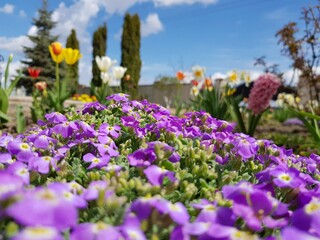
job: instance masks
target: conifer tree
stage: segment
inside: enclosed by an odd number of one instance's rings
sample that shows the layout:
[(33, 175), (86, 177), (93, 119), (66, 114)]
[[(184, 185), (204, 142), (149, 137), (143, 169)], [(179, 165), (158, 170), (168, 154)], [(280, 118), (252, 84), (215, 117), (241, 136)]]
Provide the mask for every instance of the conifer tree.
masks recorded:
[(96, 63), (95, 58), (97, 56), (101, 56), (99, 57), (105, 56), (107, 48), (107, 27), (105, 22), (104, 25), (101, 26), (94, 32), (93, 37), (92, 44), (93, 48), (92, 71), (92, 77), (91, 86), (101, 86), (102, 81), (101, 80), (100, 75), (100, 71)]
[[(79, 65), (78, 67), (79, 61), (76, 62), (76, 63), (71, 66), (69, 66), (69, 70), (70, 72), (68, 77), (70, 78), (70, 82), (74, 88), (78, 86), (79, 72)], [(66, 46), (66, 48), (78, 49), (80, 50), (79, 46), (79, 42), (77, 38), (75, 29), (72, 29), (70, 34), (67, 39)]]
[(42, 0), (42, 8), (38, 10), (38, 17), (33, 19), (33, 24), (37, 29), (36, 35), (28, 35), (28, 37), (34, 45), (32, 47), (28, 47), (24, 46), (23, 48), (26, 58), (27, 59), (20, 61), (26, 66), (21, 70), (25, 77), (22, 77), (19, 83), (19, 86), (24, 86), (26, 89), (28, 94), (30, 94), (34, 83), (28, 73), (28, 68), (31, 67), (37, 68), (41, 68), (41, 72), (39, 77), (36, 81), (46, 81), (49, 85), (55, 78), (55, 66), (52, 60), (49, 52), (48, 47), (52, 42), (57, 41), (58, 37), (51, 34), (52, 29), (55, 27), (56, 23), (52, 21), (52, 12), (48, 10), (48, 4), (47, 0)]
[[(123, 31), (121, 45), (122, 52), (121, 57), (121, 66), (128, 68), (124, 77), (121, 82), (122, 89), (126, 92), (130, 91), (133, 98), (137, 97), (138, 93), (138, 85), (140, 78), (141, 67), (140, 46), (140, 17), (136, 14), (131, 16), (128, 12), (124, 17)], [(126, 75), (130, 75), (130, 84), (128, 81)]]

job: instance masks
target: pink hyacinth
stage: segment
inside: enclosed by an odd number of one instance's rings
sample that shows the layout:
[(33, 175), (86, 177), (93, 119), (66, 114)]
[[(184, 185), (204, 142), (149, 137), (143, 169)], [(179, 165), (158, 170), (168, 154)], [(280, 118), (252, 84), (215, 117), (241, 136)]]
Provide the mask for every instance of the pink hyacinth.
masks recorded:
[(261, 113), (266, 109), (269, 107), (270, 99), (271, 101), (272, 97), (277, 91), (281, 84), (279, 78), (272, 74), (268, 73), (262, 75), (255, 81), (250, 93), (248, 101), (248, 108), (252, 110), (252, 112), (256, 115)]

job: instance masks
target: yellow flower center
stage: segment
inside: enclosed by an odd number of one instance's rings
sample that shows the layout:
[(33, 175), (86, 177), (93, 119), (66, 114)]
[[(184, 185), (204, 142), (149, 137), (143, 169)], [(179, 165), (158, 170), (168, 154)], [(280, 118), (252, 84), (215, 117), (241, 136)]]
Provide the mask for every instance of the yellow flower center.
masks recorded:
[(50, 239), (54, 238), (55, 234), (54, 230), (51, 229), (46, 227), (28, 227), (30, 228), (26, 228), (24, 232), (28, 239), (47, 239), (51, 238)]
[(286, 182), (288, 182), (292, 179), (291, 178), (288, 174), (282, 174), (280, 177), (280, 179)]
[(42, 158), (44, 159), (42, 160), (48, 161), (49, 162), (52, 158), (50, 156), (46, 156)]
[(97, 158), (95, 158), (91, 161), (94, 163), (99, 163), (101, 161)]
[(28, 144), (24, 143), (23, 142), (20, 146), (20, 149), (23, 150), (29, 150), (30, 148), (30, 146)]
[(311, 202), (305, 206), (305, 211), (307, 214), (311, 214), (320, 210), (320, 202)]

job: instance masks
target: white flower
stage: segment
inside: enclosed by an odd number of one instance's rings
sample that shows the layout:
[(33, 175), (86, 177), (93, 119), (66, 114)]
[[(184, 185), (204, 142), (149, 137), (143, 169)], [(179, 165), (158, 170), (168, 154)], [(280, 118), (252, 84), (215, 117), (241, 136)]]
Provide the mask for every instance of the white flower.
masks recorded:
[(191, 91), (190, 90), (191, 95), (196, 96), (199, 94), (199, 90), (197, 86), (192, 86)]
[(207, 70), (203, 67), (199, 66), (196, 66), (192, 67), (192, 69), (193, 75), (196, 80), (200, 80), (200, 79), (204, 78), (205, 70)]
[(117, 62), (114, 60), (110, 60), (112, 59), (107, 56), (103, 56), (103, 57), (96, 56), (95, 60), (101, 72), (106, 72)]
[(101, 72), (101, 73), (100, 77), (103, 83), (105, 84), (109, 84), (112, 80), (112, 75), (110, 73), (106, 72)]
[(120, 66), (116, 66), (115, 68), (114, 66), (112, 70), (113, 74), (113, 75), (116, 80), (120, 80), (124, 75), (127, 70), (128, 69)]

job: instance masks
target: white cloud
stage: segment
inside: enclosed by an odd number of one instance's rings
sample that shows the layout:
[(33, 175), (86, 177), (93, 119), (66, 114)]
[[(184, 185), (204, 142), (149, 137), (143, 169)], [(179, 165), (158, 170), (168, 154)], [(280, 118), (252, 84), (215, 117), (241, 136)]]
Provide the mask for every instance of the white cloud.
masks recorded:
[(23, 46), (31, 46), (32, 44), (28, 37), (23, 35), (21, 36), (20, 36), (13, 38), (1, 37), (0, 35), (0, 49), (3, 50), (9, 51), (10, 53), (14, 53), (21, 54), (23, 50)]
[(36, 35), (38, 30), (36, 26), (32, 26), (32, 28), (31, 26), (27, 34), (31, 36), (32, 36)]
[(9, 14), (13, 13), (14, 9), (14, 5), (9, 4), (5, 4), (4, 6), (0, 8), (0, 12), (7, 14)]
[(22, 17), (26, 17), (27, 16), (24, 10), (20, 10), (19, 12), (19, 16)]
[(153, 0), (154, 3), (156, 7), (161, 6), (167, 7), (175, 5), (183, 5), (185, 4), (190, 5), (198, 3), (206, 5), (213, 4), (218, 2), (218, 0)]
[(153, 13), (154, 14), (149, 14), (146, 19), (146, 20), (141, 22), (141, 34), (143, 38), (152, 34), (156, 34), (162, 31), (163, 31), (164, 27), (159, 18), (158, 15)]

